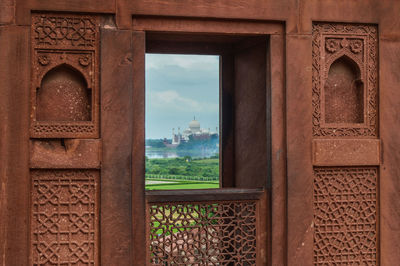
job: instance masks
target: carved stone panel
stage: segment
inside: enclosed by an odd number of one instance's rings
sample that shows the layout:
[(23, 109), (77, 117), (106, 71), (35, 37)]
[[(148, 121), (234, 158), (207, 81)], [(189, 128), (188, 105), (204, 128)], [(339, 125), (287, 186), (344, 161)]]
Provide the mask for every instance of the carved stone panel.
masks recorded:
[(313, 28), (313, 77), (312, 81), (313, 127), (313, 137), (378, 137), (378, 34), (376, 26), (355, 24), (327, 23), (314, 23)]
[(332, 168), (314, 168), (314, 265), (378, 265), (377, 252), (377, 193), (378, 171), (378, 167)]
[(96, 138), (99, 134), (98, 130), (99, 112), (98, 108), (99, 96), (99, 73), (98, 69), (99, 29), (97, 16), (57, 14), (47, 14), (32, 14), (32, 21), (31, 39), (32, 47), (32, 78), (31, 101), (31, 137), (38, 138)]
[(98, 209), (97, 200), (99, 191), (98, 186), (99, 182), (98, 177), (98, 172), (89, 170), (31, 170), (32, 185), (31, 212), (31, 260), (33, 265), (97, 265), (98, 247)]
[(239, 265), (248, 266), (256, 264), (257, 244), (257, 201), (236, 201), (215, 202), (209, 201), (205, 203), (188, 202), (151, 204), (149, 208), (151, 265)]

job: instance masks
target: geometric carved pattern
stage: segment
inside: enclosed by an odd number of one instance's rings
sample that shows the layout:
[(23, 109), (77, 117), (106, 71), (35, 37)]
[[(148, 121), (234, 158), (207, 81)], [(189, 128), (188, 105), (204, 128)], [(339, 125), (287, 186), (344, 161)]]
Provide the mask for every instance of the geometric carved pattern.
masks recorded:
[(45, 125), (41, 124), (43, 125), (35, 125), (33, 128), (34, 133), (44, 135), (48, 134), (51, 135), (58, 132), (70, 133), (74, 133), (75, 137), (79, 137), (79, 134), (86, 134), (90, 133), (94, 131), (94, 126), (92, 125)]
[(149, 206), (150, 230), (150, 257), (152, 265), (256, 265), (256, 211), (257, 201), (228, 201), (230, 202), (174, 203), (153, 203)]
[(89, 46), (94, 47), (95, 46), (97, 31), (95, 22), (89, 17), (66, 16), (54, 15), (46, 16), (48, 15), (35, 15), (33, 22), (33, 27), (35, 34), (36, 45), (60, 45), (76, 47), (82, 46), (85, 47)]
[(98, 172), (89, 170), (31, 170), (32, 186), (31, 247), (32, 265), (97, 265), (98, 215), (97, 196), (98, 190)]
[(377, 181), (378, 169), (374, 167), (365, 167), (361, 168), (314, 168), (314, 175), (314, 265), (377, 265)]
[[(312, 60), (312, 92), (313, 118), (313, 137), (378, 137), (378, 34), (376, 26), (356, 24), (330, 23), (313, 23)], [(364, 99), (361, 103), (360, 108), (362, 108), (361, 113), (364, 119), (361, 118), (362, 123), (327, 123), (325, 120), (325, 100), (324, 89), (327, 81), (330, 67), (334, 61), (342, 57), (349, 58), (357, 67), (360, 71), (360, 80), (364, 85), (363, 91)], [(356, 107), (351, 107), (347, 109), (353, 109)], [(345, 103), (341, 102), (345, 107)]]
[[(98, 111), (99, 93), (99, 59), (99, 24), (97, 16), (64, 14), (34, 14), (32, 16), (31, 36), (32, 48), (32, 67), (31, 108), (31, 125), (30, 133), (32, 138), (99, 138), (99, 117)], [(65, 76), (60, 75), (55, 79), (46, 74), (53, 73), (58, 69), (72, 69), (85, 84), (77, 89), (77, 83)], [(38, 116), (39, 113), (42, 117), (55, 117), (60, 112), (62, 117), (68, 117), (68, 119), (44, 119)], [(49, 99), (41, 100), (44, 91)], [(80, 111), (84, 110), (86, 113), (83, 120)], [(86, 95), (87, 99), (81, 98)]]

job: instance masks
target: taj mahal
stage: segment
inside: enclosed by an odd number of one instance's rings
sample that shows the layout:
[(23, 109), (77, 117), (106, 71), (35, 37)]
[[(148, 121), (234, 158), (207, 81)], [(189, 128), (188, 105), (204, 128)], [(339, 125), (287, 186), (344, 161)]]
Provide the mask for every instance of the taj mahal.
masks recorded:
[(189, 124), (187, 129), (185, 129), (181, 134), (180, 129), (180, 127), (178, 127), (178, 131), (176, 134), (174, 127), (172, 130), (172, 142), (170, 143), (164, 143), (166, 146), (171, 147), (176, 147), (180, 145), (180, 144), (184, 142), (188, 142), (191, 140), (207, 140), (212, 138), (213, 137), (218, 137), (218, 128), (217, 126), (215, 132), (211, 132), (210, 128), (206, 129), (202, 129), (200, 126), (199, 120), (198, 122), (195, 117), (194, 117), (192, 121)]

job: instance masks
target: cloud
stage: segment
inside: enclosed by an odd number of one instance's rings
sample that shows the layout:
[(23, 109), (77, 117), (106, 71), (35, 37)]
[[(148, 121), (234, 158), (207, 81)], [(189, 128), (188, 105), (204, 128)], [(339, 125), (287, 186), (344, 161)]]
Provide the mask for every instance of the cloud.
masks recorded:
[(219, 60), (218, 56), (203, 55), (201, 56), (168, 54), (146, 54), (146, 70), (153, 69), (161, 69), (172, 66), (190, 70), (191, 69), (198, 71), (207, 70), (209, 69), (210, 65), (218, 64)]
[(218, 104), (215, 104), (207, 102), (201, 102), (192, 98), (184, 97), (174, 90), (163, 90), (165, 91), (150, 92), (149, 96), (149, 103), (153, 108), (157, 108), (170, 111), (179, 111), (203, 113), (211, 113), (218, 112), (218, 108), (219, 108)]
[(214, 128), (219, 125), (219, 56), (152, 54), (146, 54), (146, 138), (159, 138), (170, 136), (172, 128), (180, 127), (185, 128), (195, 115), (200, 122), (202, 128)]

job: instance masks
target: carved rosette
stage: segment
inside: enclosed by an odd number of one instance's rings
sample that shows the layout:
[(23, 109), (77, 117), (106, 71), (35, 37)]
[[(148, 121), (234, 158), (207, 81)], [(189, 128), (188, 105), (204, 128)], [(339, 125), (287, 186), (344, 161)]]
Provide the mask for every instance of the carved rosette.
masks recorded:
[[(313, 61), (312, 76), (313, 134), (314, 137), (378, 137), (378, 39), (376, 26), (355, 24), (325, 23), (315, 23), (313, 26), (313, 45), (312, 53)], [(364, 102), (364, 119), (363, 123), (325, 123), (325, 104), (323, 91), (324, 85), (327, 79), (330, 65), (340, 57), (346, 57), (351, 59), (358, 67), (360, 71), (360, 79), (363, 83), (365, 87), (363, 94), (365, 99)]]
[[(35, 138), (97, 138), (99, 134), (99, 70), (99, 25), (97, 16), (60, 14), (32, 14), (31, 38), (32, 46), (32, 72), (30, 135)], [(71, 112), (70, 119), (66, 120), (61, 119), (39, 119), (38, 114), (40, 101), (38, 100), (45, 75), (58, 68), (72, 69), (84, 82), (86, 86), (84, 93), (88, 98), (84, 100), (78, 98), (83, 96), (72, 90), (75, 85), (69, 80), (63, 81), (63, 77), (58, 77), (59, 85), (50, 79), (54, 88), (58, 86), (61, 91), (65, 87), (70, 91), (58, 93), (58, 99), (56, 93), (50, 94), (50, 104), (44, 112), (50, 112), (57, 109), (61, 114), (63, 106), (69, 107), (64, 112)], [(86, 110), (86, 114), (80, 117), (89, 117), (89, 119), (74, 119), (73, 115), (78, 113), (77, 109)], [(66, 100), (71, 102), (70, 106), (66, 105)], [(82, 103), (86, 106), (76, 106)]]

